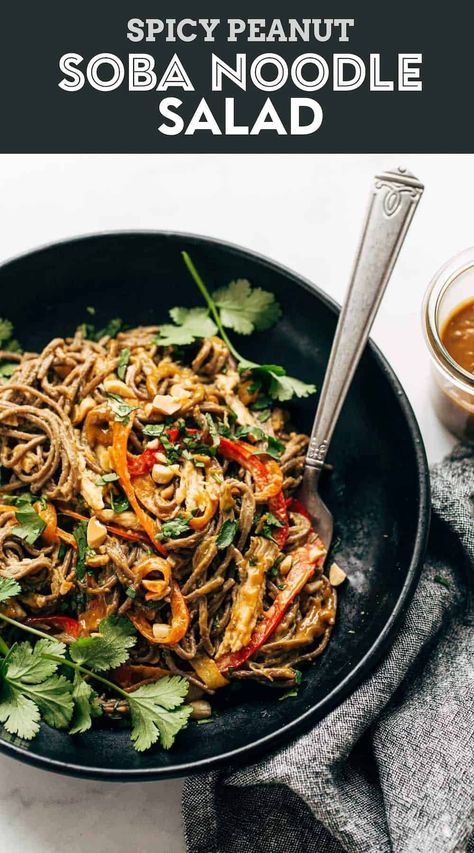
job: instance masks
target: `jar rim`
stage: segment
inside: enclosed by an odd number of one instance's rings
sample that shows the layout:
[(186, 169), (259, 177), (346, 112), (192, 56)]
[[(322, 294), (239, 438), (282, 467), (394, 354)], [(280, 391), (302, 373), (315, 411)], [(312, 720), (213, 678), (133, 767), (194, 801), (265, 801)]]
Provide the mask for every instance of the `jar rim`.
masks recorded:
[(450, 354), (444, 344), (440, 335), (438, 319), (440, 306), (443, 298), (447, 291), (458, 277), (470, 269), (474, 269), (474, 246), (452, 258), (440, 268), (431, 281), (426, 292), (423, 305), (424, 329), (426, 339), (432, 355), (437, 362), (449, 375), (450, 379), (455, 379), (460, 386), (465, 389), (467, 385), (470, 390), (474, 388), (474, 375), (456, 362)]

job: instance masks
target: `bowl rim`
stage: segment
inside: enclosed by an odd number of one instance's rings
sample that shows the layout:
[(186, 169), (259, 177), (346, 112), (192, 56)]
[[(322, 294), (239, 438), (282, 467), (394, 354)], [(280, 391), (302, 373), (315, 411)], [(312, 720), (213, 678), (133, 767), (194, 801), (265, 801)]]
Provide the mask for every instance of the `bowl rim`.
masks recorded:
[[(25, 763), (60, 774), (105, 781), (155, 781), (181, 777), (218, 768), (223, 765), (234, 766), (253, 760), (308, 730), (345, 699), (372, 671), (386, 649), (412, 598), (417, 585), (426, 550), (430, 525), (431, 498), (429, 469), (422, 436), (412, 407), (398, 377), (377, 345), (369, 338), (368, 347), (392, 388), (409, 430), (417, 466), (419, 487), (418, 515), (413, 553), (401, 591), (389, 617), (383, 628), (362, 658), (330, 693), (302, 714), (277, 730), (245, 746), (241, 746), (212, 757), (164, 767), (130, 769), (91, 767), (46, 757), (25, 749), (0, 737), (0, 751)], [(88, 232), (39, 245), (8, 258), (0, 263), (0, 273), (5, 268), (26, 258), (61, 246), (112, 237), (152, 236), (185, 240), (200, 246), (213, 245), (235, 255), (257, 261), (268, 269), (285, 276), (305, 290), (316, 295), (334, 314), (339, 315), (340, 305), (311, 281), (283, 264), (253, 250), (225, 240), (197, 233), (158, 229), (106, 229), (100, 231)]]

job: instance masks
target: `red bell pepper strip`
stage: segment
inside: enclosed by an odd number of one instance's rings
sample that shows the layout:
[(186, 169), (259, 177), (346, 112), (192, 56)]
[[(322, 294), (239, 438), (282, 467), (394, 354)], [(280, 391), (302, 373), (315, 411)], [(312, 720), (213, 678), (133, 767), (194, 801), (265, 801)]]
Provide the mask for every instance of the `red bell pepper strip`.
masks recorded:
[(296, 549), (293, 553), (293, 564), (285, 580), (285, 587), (278, 594), (260, 622), (256, 625), (249, 643), (236, 652), (231, 652), (217, 659), (216, 663), (222, 673), (227, 673), (239, 668), (253, 655), (261, 648), (277, 627), (291, 603), (300, 592), (313, 575), (317, 567), (321, 566), (325, 557), (325, 549), (315, 533), (304, 545)]
[(278, 527), (273, 528), (272, 533), (273, 538), (281, 551), (284, 547), (288, 536), (289, 527), (287, 507), (285, 499), (282, 490), (276, 496), (269, 499), (268, 504), (269, 510), (282, 525), (282, 527)]
[(133, 412), (127, 424), (114, 421), (112, 427), (113, 443), (111, 453), (115, 470), (119, 477), (119, 481), (140, 524), (145, 531), (154, 549), (166, 556), (166, 550), (156, 538), (159, 528), (157, 522), (148, 515), (142, 507), (138, 500), (133, 487), (127, 465), (127, 446), (129, 437), (133, 424)]
[(58, 615), (46, 616), (30, 617), (23, 621), (25, 625), (33, 627), (37, 625), (58, 629), (64, 636), (63, 638), (65, 642), (72, 642), (78, 638), (80, 634), (80, 625), (77, 619), (70, 617)]
[(255, 452), (252, 446), (243, 442), (220, 437), (219, 449), (223, 456), (237, 462), (250, 472), (254, 480), (258, 490), (255, 495), (257, 502), (264, 502), (277, 495), (281, 490), (283, 483), (283, 474), (279, 464), (272, 459), (263, 462)]

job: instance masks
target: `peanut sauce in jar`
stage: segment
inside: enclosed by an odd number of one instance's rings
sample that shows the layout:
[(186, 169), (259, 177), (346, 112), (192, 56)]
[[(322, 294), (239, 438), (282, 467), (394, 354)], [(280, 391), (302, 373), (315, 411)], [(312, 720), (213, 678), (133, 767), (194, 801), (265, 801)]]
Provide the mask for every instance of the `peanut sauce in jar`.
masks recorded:
[(424, 329), (432, 364), (432, 398), (435, 410), (440, 420), (449, 431), (462, 440), (474, 442), (474, 247), (451, 259), (436, 275), (425, 296), (424, 307)]
[(453, 313), (445, 324), (441, 335), (442, 341), (448, 352), (458, 365), (474, 375), (474, 298), (468, 302), (460, 305)]

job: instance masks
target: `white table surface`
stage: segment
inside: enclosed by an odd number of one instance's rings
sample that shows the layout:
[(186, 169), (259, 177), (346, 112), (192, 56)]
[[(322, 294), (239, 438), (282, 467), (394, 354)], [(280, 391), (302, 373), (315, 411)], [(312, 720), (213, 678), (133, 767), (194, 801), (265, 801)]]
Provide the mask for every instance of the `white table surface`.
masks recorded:
[[(236, 156), (90, 155), (37, 156), (5, 155), (0, 157), (0, 261), (43, 244), (78, 234), (111, 229), (173, 229), (211, 235), (244, 245), (276, 259), (317, 283), (338, 300), (342, 298), (358, 238), (372, 174), (389, 167), (405, 165), (426, 183), (427, 189), (412, 226), (372, 333), (401, 379), (418, 417), (430, 461), (438, 460), (453, 442), (434, 417), (427, 394), (428, 359), (420, 328), (420, 306), (424, 290), (435, 271), (450, 256), (474, 243), (472, 216), (474, 161), (473, 156), (403, 155)], [(2, 851), (22, 850), (31, 853), (80, 853), (92, 848), (97, 853), (182, 853), (184, 845), (180, 813), (181, 782), (143, 783), (125, 786), (66, 778), (40, 771), (0, 755), (0, 834)]]

